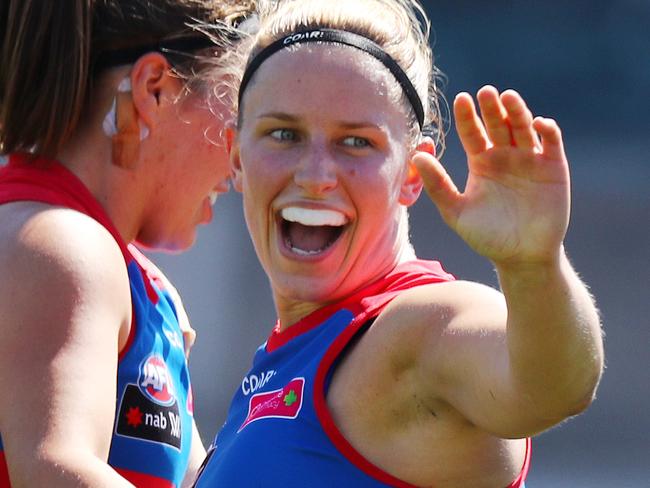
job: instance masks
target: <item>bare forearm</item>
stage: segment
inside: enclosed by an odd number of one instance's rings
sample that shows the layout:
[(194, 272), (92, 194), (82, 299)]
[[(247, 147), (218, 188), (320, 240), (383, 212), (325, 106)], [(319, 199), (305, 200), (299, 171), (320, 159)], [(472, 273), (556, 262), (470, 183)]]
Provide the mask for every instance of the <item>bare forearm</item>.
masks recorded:
[(523, 392), (540, 415), (550, 419), (560, 419), (580, 412), (589, 405), (601, 374), (603, 365), (603, 344), (598, 313), (592, 298), (584, 285), (574, 271), (562, 250), (556, 262), (542, 265), (519, 266), (497, 265), (500, 282), (508, 307), (508, 345), (512, 373), (517, 389)]
[(61, 487), (69, 488), (73, 487), (80, 488), (110, 488), (133, 488), (132, 484), (122, 477), (106, 463), (96, 457), (72, 452), (66, 453), (59, 453), (55, 455), (44, 455), (18, 466), (11, 462), (9, 464), (9, 471), (13, 488), (37, 486), (46, 486), (54, 488)]

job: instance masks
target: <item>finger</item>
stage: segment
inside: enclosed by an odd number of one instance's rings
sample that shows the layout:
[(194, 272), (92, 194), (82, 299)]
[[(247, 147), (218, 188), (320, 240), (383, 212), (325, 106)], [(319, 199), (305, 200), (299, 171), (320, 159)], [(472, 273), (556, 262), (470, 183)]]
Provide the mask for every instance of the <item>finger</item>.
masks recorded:
[(484, 126), (477, 113), (472, 97), (467, 93), (464, 92), (457, 95), (454, 101), (454, 114), (456, 129), (463, 147), (468, 156), (477, 154), (485, 151), (488, 147), (488, 141)]
[(415, 155), (412, 160), (413, 164), (416, 168), (422, 179), (425, 190), (438, 209), (444, 220), (448, 222), (453, 222), (457, 216), (459, 203), (462, 197), (453, 181), (439, 161), (430, 154), (422, 152)]
[(481, 88), (477, 94), (477, 98), (481, 113), (481, 117), (485, 126), (487, 134), (493, 146), (510, 146), (512, 143), (511, 131), (506, 111), (502, 103), (497, 90), (493, 87), (488, 85)]
[(190, 351), (194, 344), (196, 340), (196, 336), (197, 336), (196, 332), (193, 328), (189, 327), (189, 328), (183, 330), (184, 349), (186, 358), (189, 358)]
[(531, 149), (539, 147), (539, 140), (532, 124), (533, 118), (531, 113), (522, 97), (515, 90), (506, 90), (500, 97), (502, 104), (506, 111), (513, 141), (516, 146), (525, 149)]
[(565, 154), (561, 131), (555, 120), (548, 118), (538, 117), (533, 120), (533, 127), (541, 137), (542, 154), (545, 159), (552, 160), (565, 160)]

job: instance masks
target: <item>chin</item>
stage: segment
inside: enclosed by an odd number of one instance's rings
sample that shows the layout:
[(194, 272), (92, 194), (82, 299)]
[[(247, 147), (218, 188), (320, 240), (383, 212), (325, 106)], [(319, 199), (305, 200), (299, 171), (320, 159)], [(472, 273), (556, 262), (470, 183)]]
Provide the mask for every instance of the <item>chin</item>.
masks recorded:
[(337, 283), (327, 281), (323, 279), (323, 274), (313, 276), (283, 276), (272, 281), (273, 284), (274, 294), (279, 295), (290, 301), (295, 302), (310, 303), (323, 305), (344, 298), (344, 294), (339, 295), (340, 288)]
[(181, 237), (177, 236), (170, 238), (160, 239), (162, 238), (146, 240), (138, 238), (136, 241), (139, 246), (151, 251), (172, 254), (176, 254), (181, 253), (192, 247), (196, 239), (196, 233), (194, 230), (191, 234)]

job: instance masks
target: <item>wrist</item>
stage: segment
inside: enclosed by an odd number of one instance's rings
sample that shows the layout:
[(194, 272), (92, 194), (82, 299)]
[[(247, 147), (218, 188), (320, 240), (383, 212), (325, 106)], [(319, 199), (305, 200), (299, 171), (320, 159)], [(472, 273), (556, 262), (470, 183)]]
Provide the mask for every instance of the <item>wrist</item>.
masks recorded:
[(564, 251), (564, 247), (561, 245), (554, 254), (544, 257), (538, 257), (534, 259), (493, 261), (500, 282), (507, 281), (517, 283), (526, 283), (531, 284), (535, 283), (546, 282), (551, 278), (559, 275), (568, 263), (568, 259)]

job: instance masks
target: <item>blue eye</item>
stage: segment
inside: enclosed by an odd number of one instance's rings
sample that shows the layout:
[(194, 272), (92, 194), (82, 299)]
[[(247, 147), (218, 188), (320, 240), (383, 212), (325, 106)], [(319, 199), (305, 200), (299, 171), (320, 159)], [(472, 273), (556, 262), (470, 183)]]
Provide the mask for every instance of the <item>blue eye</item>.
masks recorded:
[(279, 141), (293, 141), (296, 139), (296, 135), (295, 131), (288, 129), (277, 129), (270, 132), (270, 136), (275, 139)]
[(353, 148), (364, 148), (371, 147), (371, 144), (369, 140), (365, 138), (354, 136), (350, 136), (345, 138), (344, 138), (342, 142), (345, 146)]

